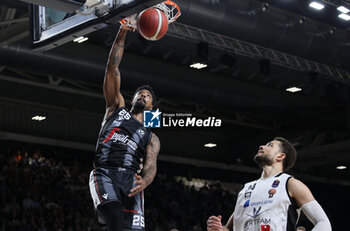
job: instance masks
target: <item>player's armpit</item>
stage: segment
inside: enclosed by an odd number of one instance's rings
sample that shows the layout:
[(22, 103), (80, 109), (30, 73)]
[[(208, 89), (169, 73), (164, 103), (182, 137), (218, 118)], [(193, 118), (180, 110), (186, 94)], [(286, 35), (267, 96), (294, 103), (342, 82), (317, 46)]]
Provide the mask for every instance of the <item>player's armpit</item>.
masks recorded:
[(117, 108), (121, 107), (124, 107), (125, 105), (124, 97), (123, 97), (121, 93), (119, 93), (118, 101), (110, 105), (106, 105), (106, 110), (104, 118), (105, 121)]
[(144, 166), (142, 173), (143, 177), (147, 184), (148, 185), (152, 182), (156, 174), (157, 170), (157, 157), (159, 153), (160, 149), (160, 142), (158, 137), (153, 133), (152, 132), (152, 137), (149, 144), (146, 149), (146, 158)]

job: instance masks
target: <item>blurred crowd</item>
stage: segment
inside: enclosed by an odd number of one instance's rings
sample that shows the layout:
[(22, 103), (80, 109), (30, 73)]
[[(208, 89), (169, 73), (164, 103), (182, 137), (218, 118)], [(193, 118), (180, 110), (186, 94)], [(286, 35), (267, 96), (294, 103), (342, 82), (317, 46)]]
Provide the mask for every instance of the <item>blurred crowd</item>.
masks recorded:
[(68, 167), (52, 158), (47, 160), (38, 150), (31, 155), (18, 151), (14, 154), (10, 153), (1, 153), (0, 157), (2, 169), (0, 175), (0, 200), (1, 206), (0, 217), (2, 225), (0, 229), (5, 231), (18, 230), (24, 231), (35, 230), (45, 231), (58, 230), (99, 230), (94, 221), (87, 185), (88, 173), (80, 170), (80, 166)]
[[(38, 150), (30, 153), (19, 150), (13, 150), (7, 149), (0, 152), (0, 163), (2, 167), (0, 173), (0, 231), (30, 231), (34, 230), (43, 231), (93, 231), (104, 230), (95, 220), (93, 207), (88, 186), (88, 177), (92, 164), (88, 161), (79, 161), (79, 157), (72, 161), (60, 160), (51, 154), (49, 158)], [(195, 231), (206, 230), (206, 219), (218, 211), (222, 211), (223, 220), (227, 220), (233, 210), (236, 196), (222, 189), (219, 183), (207, 185), (201, 188), (190, 187), (185, 185), (169, 172), (159, 172), (154, 181), (145, 191), (145, 218), (147, 231), (168, 231), (172, 229), (183, 231)]]

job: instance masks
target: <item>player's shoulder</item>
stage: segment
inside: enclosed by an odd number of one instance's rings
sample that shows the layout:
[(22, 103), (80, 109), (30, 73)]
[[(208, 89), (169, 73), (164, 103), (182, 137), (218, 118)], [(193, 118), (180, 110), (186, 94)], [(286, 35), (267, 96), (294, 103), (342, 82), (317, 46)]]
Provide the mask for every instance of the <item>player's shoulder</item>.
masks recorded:
[(309, 191), (309, 188), (300, 180), (293, 177), (292, 177), (288, 180), (288, 184), (287, 186), (289, 191), (291, 195), (296, 195), (301, 194), (307, 191)]
[(153, 132), (152, 131), (151, 138), (151, 142), (161, 143), (160, 142), (160, 140), (158, 136)]
[(288, 181), (293, 178), (294, 178), (294, 176), (284, 172), (278, 174), (273, 178), (284, 179)]
[(310, 190), (302, 181), (297, 179), (293, 177), (288, 182), (288, 192), (290, 196), (291, 197), (295, 199), (299, 207), (300, 207), (304, 204), (313, 200), (315, 200)]
[(243, 189), (246, 188), (254, 188), (258, 180), (257, 178), (256, 180), (255, 180), (248, 182), (245, 183)]
[(301, 187), (306, 185), (300, 180), (292, 176), (291, 176), (288, 181), (288, 186), (297, 187)]
[(273, 185), (277, 185), (281, 183), (284, 185), (285, 183), (288, 189), (289, 186), (291, 181), (292, 183), (295, 179), (294, 176), (284, 172), (282, 172), (274, 176), (271, 180), (272, 182), (273, 180)]
[(121, 107), (117, 107), (116, 110), (117, 112), (124, 111), (128, 113), (130, 113), (130, 110), (124, 106), (119, 106)]
[(106, 109), (106, 115), (105, 120), (110, 120), (114, 116), (121, 113), (128, 114), (126, 113), (130, 114), (129, 110), (123, 106), (119, 107), (111, 106)]

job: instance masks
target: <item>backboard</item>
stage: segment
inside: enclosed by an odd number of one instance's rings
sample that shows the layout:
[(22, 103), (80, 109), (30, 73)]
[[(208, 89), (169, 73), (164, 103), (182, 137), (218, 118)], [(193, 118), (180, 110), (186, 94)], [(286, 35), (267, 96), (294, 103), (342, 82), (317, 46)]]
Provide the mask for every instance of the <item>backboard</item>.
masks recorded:
[[(43, 2), (46, 6), (40, 5), (30, 4), (29, 14), (30, 14), (32, 45), (31, 49), (38, 51), (44, 51), (52, 49), (92, 32), (116, 23), (120, 20), (130, 15), (134, 14), (159, 3), (163, 0), (92, 0), (80, 1), (82, 5), (76, 4), (72, 5), (72, 7), (68, 6), (64, 8), (60, 5), (57, 8), (57, 4), (46, 4), (58, 0), (47, 0)], [(30, 0), (34, 2), (38, 0)]]

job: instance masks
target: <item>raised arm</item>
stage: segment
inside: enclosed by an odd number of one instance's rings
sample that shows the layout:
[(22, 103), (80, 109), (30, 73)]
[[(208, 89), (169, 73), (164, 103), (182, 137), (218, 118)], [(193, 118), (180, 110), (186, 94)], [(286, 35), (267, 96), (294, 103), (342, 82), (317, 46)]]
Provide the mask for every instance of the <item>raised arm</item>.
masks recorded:
[(146, 149), (146, 157), (144, 167), (142, 171), (142, 176), (135, 174), (137, 180), (134, 182), (136, 186), (130, 191), (129, 197), (131, 197), (142, 191), (144, 189), (150, 184), (151, 184), (156, 174), (157, 170), (157, 157), (159, 153), (160, 149), (160, 142), (158, 137), (153, 133), (152, 132), (152, 137), (149, 144)]
[(292, 177), (288, 182), (288, 189), (290, 196), (296, 200), (297, 204), (301, 209), (307, 217), (314, 225), (313, 231), (330, 231), (332, 230), (330, 222), (322, 207), (320, 205), (315, 199), (312, 194), (308, 187), (300, 181)]
[(119, 70), (119, 66), (123, 55), (125, 40), (126, 35), (128, 28), (121, 26), (110, 51), (107, 63), (103, 87), (106, 104), (106, 113), (105, 118), (109, 117), (113, 112), (116, 108), (121, 107), (125, 105), (123, 96), (121, 95), (120, 90), (121, 78)]

